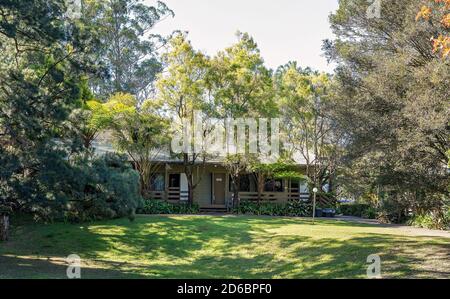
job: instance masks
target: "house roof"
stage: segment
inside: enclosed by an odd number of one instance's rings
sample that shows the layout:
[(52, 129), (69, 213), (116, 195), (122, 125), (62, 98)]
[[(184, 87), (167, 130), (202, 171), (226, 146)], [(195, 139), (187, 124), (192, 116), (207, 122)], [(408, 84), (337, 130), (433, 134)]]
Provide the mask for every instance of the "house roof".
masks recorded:
[[(114, 149), (113, 145), (110, 141), (110, 136), (106, 135), (101, 135), (94, 140), (92, 144), (94, 151), (96, 155), (103, 155), (107, 153), (117, 153), (118, 151)], [(160, 150), (156, 151), (152, 154), (154, 162), (177, 163), (182, 163), (183, 161), (179, 158), (171, 154), (169, 150)], [(293, 157), (294, 161), (300, 166), (306, 165), (306, 161), (301, 153), (297, 152), (294, 152)], [(205, 163), (214, 164), (223, 163), (225, 158), (224, 156), (217, 156), (215, 157), (209, 157)], [(202, 162), (200, 159), (197, 163), (201, 164)]]

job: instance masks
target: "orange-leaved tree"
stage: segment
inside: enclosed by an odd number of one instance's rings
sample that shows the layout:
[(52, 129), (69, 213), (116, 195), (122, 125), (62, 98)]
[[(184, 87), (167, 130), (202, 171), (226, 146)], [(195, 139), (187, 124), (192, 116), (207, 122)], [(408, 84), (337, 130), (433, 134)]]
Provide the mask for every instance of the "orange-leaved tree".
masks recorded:
[(439, 53), (445, 58), (449, 57), (450, 53), (450, 36), (449, 32), (450, 26), (450, 0), (428, 0), (429, 4), (422, 6), (416, 17), (416, 21), (423, 20), (433, 23), (438, 22), (440, 23), (443, 30), (438, 36), (434, 36), (430, 39), (433, 43), (433, 50), (435, 53)]

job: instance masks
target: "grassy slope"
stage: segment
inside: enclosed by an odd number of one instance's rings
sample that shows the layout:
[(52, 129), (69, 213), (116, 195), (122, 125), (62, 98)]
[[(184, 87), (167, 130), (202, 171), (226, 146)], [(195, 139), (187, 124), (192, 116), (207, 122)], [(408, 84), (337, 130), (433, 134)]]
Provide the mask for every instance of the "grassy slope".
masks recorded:
[(62, 224), (42, 225), (30, 225), (15, 227), (11, 241), (0, 244), (0, 278), (65, 278), (66, 268), (64, 257), (74, 253), (82, 257), (84, 265), (82, 272), (83, 278), (315, 278), (366, 278), (366, 256), (376, 253), (382, 257), (382, 277), (448, 277), (450, 273), (450, 239), (422, 237), (408, 237), (396, 235), (395, 229), (354, 223), (321, 220), (313, 226), (308, 220), (283, 218), (183, 216), (175, 217), (148, 217), (140, 216), (132, 224), (126, 219), (79, 225)]

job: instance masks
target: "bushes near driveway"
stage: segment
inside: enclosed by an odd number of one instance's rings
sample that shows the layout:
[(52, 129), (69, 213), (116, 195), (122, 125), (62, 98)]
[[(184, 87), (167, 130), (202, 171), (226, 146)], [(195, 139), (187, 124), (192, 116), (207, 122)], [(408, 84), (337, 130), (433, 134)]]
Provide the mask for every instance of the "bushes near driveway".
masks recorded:
[(430, 212), (423, 214), (419, 215), (415, 215), (408, 221), (408, 225), (411, 225), (417, 227), (432, 229), (436, 229), (443, 230), (450, 229), (450, 209), (447, 209), (444, 214)]
[(377, 212), (375, 208), (370, 206), (369, 204), (360, 204), (357, 203), (353, 204), (341, 204), (339, 208), (342, 214), (346, 216), (353, 216), (371, 219), (375, 219), (377, 215)]
[(435, 229), (444, 230), (450, 228), (450, 209), (445, 207), (444, 212), (437, 211), (420, 214), (411, 214), (407, 216), (403, 216), (403, 220), (395, 217), (399, 213), (394, 213), (384, 205), (378, 208), (378, 209), (368, 204), (358, 203), (353, 204), (344, 204), (340, 205), (339, 209), (342, 214), (346, 216), (353, 216), (371, 219), (377, 219), (382, 222), (395, 223), (405, 223), (412, 226), (430, 229)]

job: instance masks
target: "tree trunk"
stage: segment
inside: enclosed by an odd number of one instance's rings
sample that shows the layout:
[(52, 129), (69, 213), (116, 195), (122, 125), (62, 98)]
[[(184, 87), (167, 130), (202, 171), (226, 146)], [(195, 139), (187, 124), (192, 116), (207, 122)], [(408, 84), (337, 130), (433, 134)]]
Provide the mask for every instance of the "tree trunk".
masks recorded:
[(188, 204), (189, 206), (193, 206), (194, 192), (193, 188), (191, 184), (188, 184)]
[(83, 142), (84, 148), (86, 149), (90, 149), (92, 144), (92, 140), (93, 141), (91, 137), (89, 136), (85, 136)]
[(262, 195), (264, 190), (265, 180), (265, 178), (260, 172), (257, 176), (257, 198), (258, 206), (259, 206), (262, 199)]
[(193, 181), (193, 177), (192, 173), (188, 172), (190, 173), (185, 172), (186, 174), (188, 185), (188, 205), (191, 206), (193, 205), (194, 197), (194, 190)]
[(0, 215), (0, 241), (6, 241), (8, 240), (9, 232), (9, 216), (5, 215)]
[(308, 183), (309, 200), (312, 204), (313, 200), (313, 195), (314, 197), (313, 193), (314, 195), (313, 191), (313, 188), (316, 186), (315, 183)]
[(258, 174), (257, 185), (257, 199), (258, 215), (261, 215), (261, 203), (263, 199), (264, 198), (262, 198), (265, 186), (265, 182), (266, 176), (261, 173)]
[(188, 185), (188, 205), (192, 207), (194, 200), (194, 184), (193, 171), (192, 166), (189, 165), (189, 155), (185, 153), (184, 155), (183, 153), (184, 174), (185, 173)]
[(233, 195), (233, 208), (237, 208), (239, 204), (239, 192), (238, 185), (239, 187), (239, 182), (237, 178), (236, 177), (233, 181), (232, 179)]

